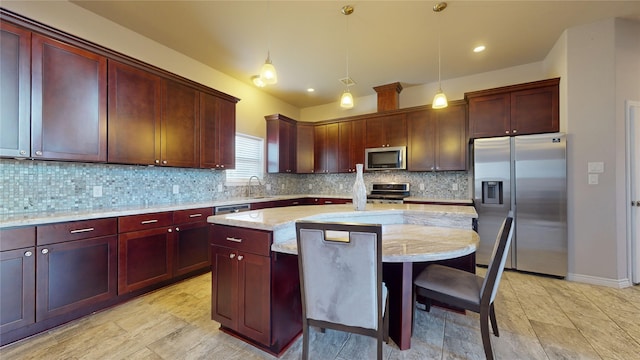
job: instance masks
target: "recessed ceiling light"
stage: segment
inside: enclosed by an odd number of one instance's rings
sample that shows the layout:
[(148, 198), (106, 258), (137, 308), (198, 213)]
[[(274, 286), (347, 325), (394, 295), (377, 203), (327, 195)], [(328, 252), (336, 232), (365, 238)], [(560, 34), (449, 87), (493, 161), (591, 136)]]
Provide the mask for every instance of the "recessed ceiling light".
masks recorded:
[(310, 93), (315, 91), (315, 89), (313, 88), (308, 88), (307, 91), (308, 92)]
[(487, 48), (483, 45), (478, 45), (480, 46), (477, 46), (472, 50), (477, 53), (484, 51)]

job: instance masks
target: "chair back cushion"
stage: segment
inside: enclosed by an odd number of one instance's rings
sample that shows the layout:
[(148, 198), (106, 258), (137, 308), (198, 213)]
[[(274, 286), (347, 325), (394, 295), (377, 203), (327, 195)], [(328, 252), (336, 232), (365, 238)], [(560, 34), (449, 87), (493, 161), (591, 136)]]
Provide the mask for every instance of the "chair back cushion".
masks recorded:
[(481, 302), (486, 302), (491, 303), (494, 301), (503, 272), (510, 246), (513, 233), (513, 216), (511, 211), (502, 223), (502, 224), (493, 248), (491, 260), (484, 279), (481, 290)]
[(381, 248), (381, 225), (369, 225), (345, 227), (346, 225), (338, 223), (316, 223), (314, 228), (310, 227), (308, 222), (298, 222), (297, 227), (297, 240), (304, 310), (306, 318), (371, 329), (376, 329), (378, 324), (379, 293), (381, 286)]

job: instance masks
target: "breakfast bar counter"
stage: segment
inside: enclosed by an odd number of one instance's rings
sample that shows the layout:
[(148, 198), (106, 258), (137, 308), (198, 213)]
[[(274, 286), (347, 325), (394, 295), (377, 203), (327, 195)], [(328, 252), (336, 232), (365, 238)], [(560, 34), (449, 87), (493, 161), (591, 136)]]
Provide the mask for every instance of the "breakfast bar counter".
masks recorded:
[(296, 220), (328, 221), (358, 223), (381, 224), (383, 232), (383, 278), (389, 290), (390, 336), (401, 350), (410, 348), (412, 312), (412, 284), (414, 275), (429, 264), (437, 261), (469, 271), (475, 271), (475, 251), (480, 240), (474, 229), (477, 214), (472, 206), (408, 204), (367, 204), (365, 211), (354, 211), (352, 203), (343, 205), (301, 206), (263, 209), (245, 212), (211, 216), (206, 220), (213, 225), (211, 233), (212, 257), (212, 318), (221, 323), (221, 329), (275, 355), (282, 353), (301, 331), (301, 314), (297, 260), (295, 225)]

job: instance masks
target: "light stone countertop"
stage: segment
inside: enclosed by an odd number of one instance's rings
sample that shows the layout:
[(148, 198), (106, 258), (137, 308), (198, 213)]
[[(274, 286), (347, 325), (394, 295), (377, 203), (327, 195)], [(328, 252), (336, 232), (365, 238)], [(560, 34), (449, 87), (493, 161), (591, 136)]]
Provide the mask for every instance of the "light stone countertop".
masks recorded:
[(333, 221), (376, 224), (383, 224), (383, 261), (390, 262), (427, 261), (454, 258), (472, 253), (476, 250), (479, 240), (478, 234), (472, 230), (472, 219), (478, 218), (474, 207), (467, 206), (407, 204), (367, 204), (365, 211), (354, 211), (352, 203), (342, 205), (315, 205), (264, 209), (224, 215), (209, 216), (208, 223), (271, 231), (273, 235), (272, 251), (297, 254), (297, 248), (295, 238), (295, 220)]

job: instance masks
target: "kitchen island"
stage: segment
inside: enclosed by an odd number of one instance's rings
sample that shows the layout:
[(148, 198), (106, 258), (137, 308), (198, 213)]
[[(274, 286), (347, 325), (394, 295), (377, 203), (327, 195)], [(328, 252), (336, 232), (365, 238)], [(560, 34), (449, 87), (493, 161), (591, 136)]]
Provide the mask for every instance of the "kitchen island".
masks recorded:
[(281, 354), (301, 331), (301, 310), (295, 236), (295, 220), (334, 221), (383, 224), (383, 276), (390, 293), (390, 336), (402, 350), (410, 348), (411, 326), (411, 287), (414, 274), (435, 260), (469, 271), (475, 271), (475, 252), (479, 239), (473, 228), (477, 215), (473, 207), (465, 206), (403, 204), (368, 204), (365, 211), (354, 211), (351, 204), (339, 205), (284, 207), (208, 217), (208, 222), (214, 224), (211, 233), (212, 273), (212, 318), (221, 323), (221, 329), (230, 334), (239, 337), (272, 354)]

